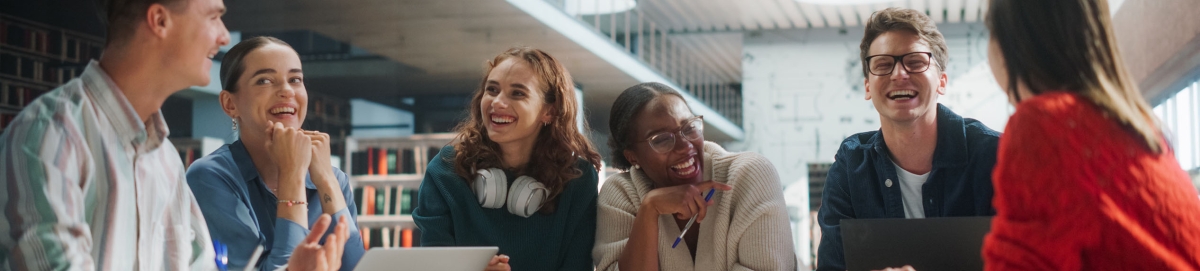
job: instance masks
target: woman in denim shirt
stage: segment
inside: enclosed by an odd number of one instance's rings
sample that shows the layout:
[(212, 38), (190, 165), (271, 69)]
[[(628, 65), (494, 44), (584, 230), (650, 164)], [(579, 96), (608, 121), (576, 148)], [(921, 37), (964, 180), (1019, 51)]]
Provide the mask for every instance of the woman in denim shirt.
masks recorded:
[[(305, 118), (308, 97), (304, 85), (300, 61), (297, 53), (283, 41), (268, 37), (256, 37), (244, 41), (235, 46), (224, 56), (220, 74), (225, 89), (220, 94), (221, 108), (232, 118), (234, 131), (240, 130), (239, 139), (194, 162), (187, 172), (188, 183), (196, 197), (214, 239), (229, 246), (229, 266), (236, 269), (252, 264), (262, 270), (274, 270), (288, 263), (294, 249), (310, 234), (309, 229), (325, 214), (332, 215), (335, 224), (348, 223), (349, 232), (344, 247), (334, 250), (325, 262), (331, 269), (352, 270), (365, 251), (354, 215), (357, 211), (346, 174), (331, 165), (328, 134), (299, 129)], [(265, 249), (259, 262), (248, 263), (252, 253), (260, 244)]]

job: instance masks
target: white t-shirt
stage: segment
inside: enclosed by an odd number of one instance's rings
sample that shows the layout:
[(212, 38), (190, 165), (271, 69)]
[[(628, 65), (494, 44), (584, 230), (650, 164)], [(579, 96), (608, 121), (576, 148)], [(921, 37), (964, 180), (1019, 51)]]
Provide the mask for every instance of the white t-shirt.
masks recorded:
[(922, 197), (922, 186), (926, 181), (929, 175), (929, 172), (919, 175), (913, 174), (894, 164), (895, 166), (901, 190), (905, 215), (906, 218), (925, 218), (925, 214), (923, 208)]

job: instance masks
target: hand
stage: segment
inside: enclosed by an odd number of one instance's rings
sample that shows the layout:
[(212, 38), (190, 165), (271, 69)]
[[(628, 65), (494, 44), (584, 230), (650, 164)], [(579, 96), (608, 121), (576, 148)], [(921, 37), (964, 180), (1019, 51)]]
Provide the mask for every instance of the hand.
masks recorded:
[[(270, 158), (274, 161), (279, 168), (281, 174), (286, 172), (297, 173), (302, 177), (309, 167), (312, 160), (312, 150), (313, 144), (309, 138), (301, 130), (296, 128), (284, 127), (282, 123), (274, 122), (269, 122), (270, 124), (266, 131), (268, 137), (266, 145)], [(303, 178), (299, 181), (303, 182)]]
[(314, 175), (314, 181), (318, 181), (315, 176), (325, 176), (332, 177), (333, 175), (331, 159), (330, 138), (328, 134), (316, 131), (303, 131), (303, 134), (307, 136), (311, 142), (312, 148), (311, 162), (308, 168), (309, 172)]
[(917, 271), (910, 265), (905, 265), (905, 266), (897, 268), (893, 267), (886, 268), (882, 270), (873, 270), (876, 271)]
[(489, 262), (488, 266), (483, 271), (510, 271), (511, 269), (508, 263), (510, 258), (506, 255), (498, 255), (493, 257)]
[(288, 266), (288, 271), (317, 271), (338, 270), (341, 266), (341, 257), (344, 249), (345, 243), (349, 236), (349, 231), (347, 222), (345, 217), (339, 218), (339, 223), (332, 234), (326, 237), (325, 245), (320, 245), (319, 240), (328, 228), (332, 219), (329, 215), (323, 214), (313, 226), (311, 232), (298, 246), (294, 248), (292, 255), (289, 259)]
[(703, 220), (706, 214), (707, 207), (712, 205), (714, 202), (706, 202), (705, 199), (709, 190), (714, 189), (725, 191), (731, 190), (732, 186), (717, 182), (711, 181), (706, 181), (692, 185), (679, 185), (654, 189), (649, 192), (643, 200), (642, 206), (646, 208), (652, 208), (658, 215), (669, 214), (674, 214), (677, 219), (687, 219), (694, 215), (698, 215), (697, 220), (698, 222)]

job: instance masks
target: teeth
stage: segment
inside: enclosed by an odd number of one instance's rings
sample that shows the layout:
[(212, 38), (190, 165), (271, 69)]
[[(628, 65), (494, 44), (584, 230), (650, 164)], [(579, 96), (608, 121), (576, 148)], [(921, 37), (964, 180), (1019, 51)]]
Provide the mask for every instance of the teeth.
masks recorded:
[(286, 107), (283, 107), (279, 108), (274, 108), (269, 111), (269, 113), (273, 114), (290, 113), (295, 113), (295, 109), (294, 108)]
[(510, 117), (498, 116), (492, 116), (490, 120), (496, 123), (500, 123), (504, 124), (509, 123), (515, 121), (515, 118)]
[(898, 96), (915, 96), (916, 92), (912, 90), (898, 90), (900, 91), (895, 91), (888, 94), (889, 98), (897, 97)]
[(683, 169), (691, 166), (694, 164), (695, 158), (693, 157), (684, 162), (674, 166), (672, 166), (672, 168), (677, 169)]

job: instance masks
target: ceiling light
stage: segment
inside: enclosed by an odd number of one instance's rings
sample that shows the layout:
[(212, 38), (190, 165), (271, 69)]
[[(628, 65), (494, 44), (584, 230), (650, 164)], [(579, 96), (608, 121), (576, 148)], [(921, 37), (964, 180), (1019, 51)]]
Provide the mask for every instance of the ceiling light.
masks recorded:
[(867, 4), (880, 3), (897, 2), (897, 0), (795, 0), (802, 3), (816, 4), (819, 5), (852, 5)]
[(635, 0), (564, 0), (564, 11), (571, 15), (596, 15), (616, 13), (627, 11), (635, 8), (637, 4)]

